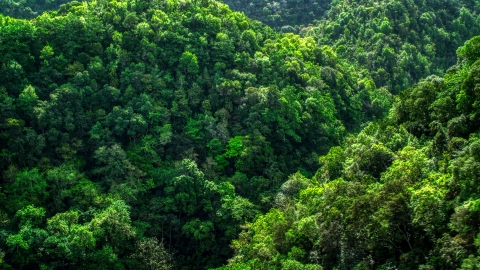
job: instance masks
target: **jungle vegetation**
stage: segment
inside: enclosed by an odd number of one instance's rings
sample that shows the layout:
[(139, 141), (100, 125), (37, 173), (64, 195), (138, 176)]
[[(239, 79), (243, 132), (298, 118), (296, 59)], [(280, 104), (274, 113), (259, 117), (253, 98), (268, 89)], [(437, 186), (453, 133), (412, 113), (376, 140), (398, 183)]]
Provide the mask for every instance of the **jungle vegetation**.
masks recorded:
[[(47, 12), (57, 2), (41, 3), (29, 16), (1, 7), (0, 28), (0, 269), (435, 269), (477, 269), (480, 216), (478, 198), (480, 150), (478, 101), (480, 49), (478, 1), (333, 1), (324, 19), (296, 34), (279, 32), (215, 0), (185, 0), (111, 1), (97, 0), (85, 2), (72, 1)], [(390, 3), (404, 7), (408, 12), (393, 13)], [(25, 11), (29, 1), (18, 3), (8, 2)]]

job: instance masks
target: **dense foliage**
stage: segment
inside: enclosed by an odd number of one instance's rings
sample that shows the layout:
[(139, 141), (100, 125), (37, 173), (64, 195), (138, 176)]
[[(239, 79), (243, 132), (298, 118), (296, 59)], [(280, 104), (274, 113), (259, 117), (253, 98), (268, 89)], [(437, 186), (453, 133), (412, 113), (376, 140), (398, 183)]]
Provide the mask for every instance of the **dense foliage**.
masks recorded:
[(18, 18), (33, 18), (39, 15), (44, 11), (57, 9), (60, 5), (72, 1), (70, 0), (22, 0), (18, 1), (10, 0), (0, 0), (0, 14), (6, 15)]
[(345, 132), (357, 129), (362, 122), (382, 117), (391, 100), (388, 91), (377, 91), (370, 77), (359, 77), (352, 66), (339, 59), (331, 47), (319, 45), (311, 38), (279, 34), (216, 1), (153, 1), (111, 1), (73, 2), (29, 21), (0, 16), (0, 186), (0, 248), (4, 255), (2, 268), (29, 269), (42, 268), (120, 269), (142, 264), (149, 269), (162, 265), (168, 268), (173, 253), (176, 268), (195, 269), (221, 266), (232, 255), (228, 245), (237, 235), (242, 224), (271, 207), (277, 189), (292, 172), (299, 171), (312, 176), (318, 167), (318, 157), (342, 141)]
[[(455, 61), (454, 49), (480, 30), (477, 0), (333, 1), (327, 19), (301, 33), (306, 37), (277, 32), (214, 0), (130, 0), (98, 1), (71, 2), (28, 21), (0, 15), (0, 223), (0, 269), (205, 269), (219, 267), (229, 260), (226, 269), (418, 269), (473, 269), (479, 264), (480, 222), (477, 172), (480, 167), (479, 98), (480, 37), (473, 38), (458, 50), (458, 61), (443, 78), (431, 74), (440, 74)], [(258, 16), (270, 20), (272, 26), (290, 31), (286, 24), (299, 26), (325, 12), (329, 2), (249, 2), (248, 8), (267, 5)], [(2, 14), (28, 18), (64, 2), (56, 1), (0, 2)], [(413, 85), (394, 99), (391, 95)]]
[(433, 74), (443, 76), (444, 71), (456, 62), (455, 52), (465, 41), (480, 33), (480, 20), (478, 15), (480, 11), (480, 2), (476, 0), (399, 0), (388, 1), (358, 0), (351, 1), (344, 0), (340, 1), (332, 1), (327, 19), (321, 21), (317, 27), (302, 29), (305, 35), (315, 37), (320, 44), (329, 44), (342, 57), (369, 71), (375, 82), (377, 87), (385, 86), (393, 93), (397, 93), (423, 78)]
[(223, 0), (223, 2), (229, 5), (233, 10), (245, 12), (248, 17), (261, 21), (274, 29), (286, 32), (298, 32), (304, 27), (313, 24), (315, 20), (320, 20), (330, 8), (330, 4), (331, 0), (306, 0), (302, 1), (292, 0), (284, 0), (280, 1), (264, 0), (261, 1), (255, 0), (244, 1), (240, 0)]
[(387, 119), (367, 125), (358, 135), (348, 137), (344, 146), (331, 148), (328, 154), (319, 158), (322, 165), (314, 177), (308, 178), (298, 173), (292, 175), (282, 186), (276, 197), (276, 207), (247, 225), (245, 229), (233, 243), (235, 255), (229, 262), (232, 269), (461, 269), (478, 269), (480, 262), (480, 189), (480, 127), (479, 123), (480, 77), (480, 35), (469, 41), (458, 50), (458, 63), (449, 70), (444, 78), (433, 76), (427, 78), (397, 97)]

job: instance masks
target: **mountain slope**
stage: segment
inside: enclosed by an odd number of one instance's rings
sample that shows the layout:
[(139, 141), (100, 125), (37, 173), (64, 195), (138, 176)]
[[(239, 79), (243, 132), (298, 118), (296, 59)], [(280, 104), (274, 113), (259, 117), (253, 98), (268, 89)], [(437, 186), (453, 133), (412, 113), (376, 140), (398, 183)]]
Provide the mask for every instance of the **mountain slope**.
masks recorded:
[(442, 76), (447, 68), (455, 63), (455, 50), (470, 38), (479, 33), (480, 29), (480, 2), (475, 0), (456, 0), (440, 1), (432, 0), (422, 1), (404, 0), (386, 1), (358, 0), (353, 1), (333, 1), (326, 19), (322, 21), (315, 27), (303, 30), (305, 35), (315, 37), (319, 44), (329, 44), (342, 57), (357, 64), (361, 68), (368, 70), (378, 87), (386, 86), (391, 92), (395, 94), (417, 82), (421, 79), (433, 74)]
[(309, 0), (300, 2), (295, 0), (271, 1), (251, 1), (225, 0), (223, 2), (230, 6), (231, 9), (236, 11), (243, 12), (249, 17), (263, 22), (264, 23), (277, 30), (281, 30), (285, 32), (299, 32), (303, 27), (314, 24), (315, 21), (323, 18), (325, 14), (330, 8), (330, 0)]
[(29, 21), (0, 16), (0, 109), (1, 231), (0, 249), (5, 252), (4, 263), (16, 269), (30, 269), (42, 267), (91, 269), (126, 268), (145, 264), (145, 258), (154, 257), (158, 264), (169, 260), (164, 248), (173, 253), (176, 269), (200, 269), (219, 266), (232, 254), (228, 246), (244, 223), (271, 206), (275, 192), (288, 175), (298, 170), (312, 175), (318, 167), (317, 158), (342, 141), (346, 131), (357, 129), (363, 121), (383, 116), (391, 98), (386, 91), (377, 91), (368, 77), (359, 77), (352, 66), (339, 59), (329, 46), (320, 46), (311, 38), (279, 34), (215, 1), (199, 1), (112, 1), (72, 2)]
[[(459, 50), (460, 61), (444, 78), (432, 76), (399, 96), (385, 121), (393, 99), (387, 88), (393, 92), (406, 87), (434, 69), (442, 70), (442, 54), (424, 57), (430, 47), (440, 47), (442, 39), (430, 35), (431, 44), (418, 37), (420, 23), (402, 24), (386, 12), (391, 10), (387, 2), (364, 2), (365, 21), (380, 25), (346, 42), (347, 30), (335, 43), (336, 19), (311, 29), (307, 38), (277, 32), (230, 9), (224, 4), (210, 0), (72, 2), (28, 21), (0, 16), (0, 267), (7, 269), (67, 268), (90, 269), (201, 269), (218, 267), (232, 256), (231, 265), (241, 269), (262, 267), (268, 269), (387, 267), (398, 265), (403, 267), (450, 268), (478, 261), (474, 246), (477, 222), (476, 181), (477, 79), (478, 37)], [(468, 9), (452, 8), (433, 16), (432, 1), (405, 1), (418, 9), (407, 13), (412, 22), (417, 14), (435, 22), (432, 34), (446, 28), (453, 19), (470, 26), (462, 37), (454, 27), (443, 51), (447, 60), (454, 44), (477, 29), (476, 1)], [(330, 18), (352, 17), (356, 3), (333, 1)], [(361, 48), (382, 53), (380, 58), (362, 63)], [(373, 119), (380, 122), (365, 127), (359, 136), (345, 137)], [(379, 72), (377, 62), (400, 68)], [(399, 63), (397, 53), (416, 56)], [(396, 29), (411, 31), (406, 37)], [(235, 251), (228, 249), (233, 238)], [(405, 68), (397, 63), (413, 64)], [(449, 1), (438, 5), (460, 3)]]
[(396, 98), (388, 118), (368, 125), (358, 135), (350, 136), (342, 147), (333, 147), (326, 156), (320, 158), (322, 166), (313, 178), (307, 178), (298, 173), (293, 175), (282, 186), (276, 197), (277, 206), (247, 225), (237, 240), (231, 242), (236, 252), (227, 269), (397, 269), (475, 269), (479, 262), (478, 251), (480, 213), (478, 209), (479, 181), (478, 169), (480, 165), (479, 152), (479, 108), (478, 104), (480, 75), (480, 35), (466, 42), (458, 51), (458, 64), (449, 69), (444, 78), (432, 76), (409, 89)]

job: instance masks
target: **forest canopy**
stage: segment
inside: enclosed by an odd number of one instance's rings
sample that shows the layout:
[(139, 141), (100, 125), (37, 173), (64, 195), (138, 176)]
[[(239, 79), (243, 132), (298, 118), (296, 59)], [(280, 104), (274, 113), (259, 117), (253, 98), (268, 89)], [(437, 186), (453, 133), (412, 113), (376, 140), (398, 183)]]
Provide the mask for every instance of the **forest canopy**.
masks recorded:
[(317, 21), (323, 19), (325, 15), (330, 8), (330, 4), (331, 0), (306, 0), (302, 1), (292, 0), (284, 0), (280, 1), (264, 0), (260, 1), (256, 0), (245, 1), (239, 0), (224, 0), (223, 2), (230, 6), (232, 10), (244, 12), (249, 17), (261, 21), (267, 25), (279, 31), (286, 32), (294, 32), (298, 33), (302, 28), (312, 25)]
[(35, 17), (41, 14), (45, 11), (58, 9), (60, 5), (70, 2), (72, 0), (22, 0), (18, 1), (12, 0), (0, 0), (0, 12), (1, 14), (17, 18), (25, 18), (30, 19)]
[[(479, 36), (464, 42), (478, 32), (478, 1), (397, 1), (394, 6), (407, 11), (400, 21), (385, 0), (372, 7), (370, 1), (333, 1), (326, 17), (314, 27), (302, 29), (302, 36), (279, 32), (215, 0), (109, 1), (68, 2), (53, 11), (61, 2), (40, 3), (28, 15), (0, 5), (0, 29), (0, 213), (0, 269), (364, 269), (419, 269), (471, 269), (478, 264), (478, 182), (477, 169)], [(30, 2), (5, 2), (26, 11)], [(445, 40), (433, 33), (446, 32)], [(432, 27), (421, 31), (423, 23)], [(288, 18), (298, 26), (304, 23)]]
[(353, 1), (333, 1), (325, 19), (320, 21), (317, 26), (302, 29), (303, 35), (315, 37), (319, 44), (326, 44), (332, 47), (340, 57), (347, 59), (361, 68), (369, 71), (377, 87), (386, 86), (394, 95), (406, 89), (421, 79), (431, 75), (443, 76), (445, 71), (457, 62), (455, 51), (467, 40), (480, 33), (480, 21), (478, 15), (480, 11), (480, 2), (475, 0), (400, 0), (388, 1), (357, 0)]
[(314, 177), (306, 177), (299, 173), (293, 174), (281, 187), (275, 198), (276, 206), (247, 225), (232, 244), (236, 254), (229, 261), (229, 266), (221, 269), (454, 269), (476, 269), (480, 263), (479, 250), (479, 179), (478, 170), (480, 163), (478, 152), (480, 144), (478, 98), (480, 56), (479, 51), (480, 35), (470, 40), (458, 50), (458, 63), (449, 69), (444, 78), (433, 76), (427, 78), (397, 96), (387, 118), (369, 124), (358, 134), (349, 136), (342, 146), (332, 147), (327, 154), (319, 159), (322, 165)]
[[(277, 189), (291, 173), (299, 171), (312, 176), (318, 167), (318, 157), (342, 141), (347, 131), (355, 130), (366, 120), (383, 117), (392, 99), (387, 91), (378, 91), (368, 77), (361, 77), (328, 46), (319, 45), (313, 38), (279, 34), (218, 2), (206, 1), (167, 1), (71, 2), (52, 12), (45, 13), (30, 21), (0, 16), (0, 73), (1, 121), (0, 132), (2, 184), (1, 195), (2, 237), (1, 248), (5, 253), (4, 262), (14, 268), (57, 267), (114, 268), (140, 264), (139, 245), (153, 252), (157, 240), (175, 254), (176, 267), (188, 269), (221, 266), (231, 254), (228, 243), (236, 237), (242, 224), (271, 207)], [(56, 222), (64, 229), (50, 227)]]

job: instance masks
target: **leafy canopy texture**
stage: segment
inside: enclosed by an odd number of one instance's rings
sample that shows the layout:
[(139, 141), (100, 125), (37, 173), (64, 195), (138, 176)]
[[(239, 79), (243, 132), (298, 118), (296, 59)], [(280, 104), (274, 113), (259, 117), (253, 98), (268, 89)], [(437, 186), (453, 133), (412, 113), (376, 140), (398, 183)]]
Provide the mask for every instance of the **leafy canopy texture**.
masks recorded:
[(478, 15), (480, 8), (480, 2), (475, 0), (397, 0), (389, 1), (356, 0), (352, 1), (332, 1), (331, 6), (326, 19), (319, 22), (316, 26), (303, 29), (302, 33), (307, 36), (312, 36), (321, 44), (328, 44), (342, 57), (350, 60), (369, 73), (378, 87), (386, 86), (391, 92), (396, 94), (429, 75), (443, 76), (446, 69), (455, 64), (455, 51), (467, 40), (478, 34), (480, 30), (480, 22)]
[(233, 12), (224, 4), (210, 0), (194, 1), (153, 1), (109, 1), (71, 2), (28, 21), (0, 15), (0, 182), (1, 248), (5, 267), (19, 269), (51, 268), (120, 269), (140, 265), (150, 269), (201, 269), (221, 266), (232, 254), (229, 244), (239, 234), (241, 225), (273, 206), (276, 191), (289, 175), (297, 171), (313, 176), (318, 166), (318, 157), (342, 141), (347, 132), (359, 129), (362, 122), (383, 117), (393, 99), (387, 91), (377, 90), (370, 77), (357, 74), (353, 66), (340, 59), (332, 48), (293, 34), (280, 34), (240, 13)]
[[(397, 70), (399, 48), (411, 49), (420, 61), (412, 61), (415, 70), (443, 66), (433, 57), (422, 57), (429, 48), (453, 58), (452, 47), (470, 37), (478, 22), (475, 0), (437, 14), (445, 31), (452, 31), (453, 44), (431, 34), (429, 44), (407, 33), (409, 46), (399, 30), (417, 31), (420, 24), (410, 12), (411, 24), (400, 29), (383, 1), (358, 18), (375, 21), (374, 39), (368, 36), (345, 41), (348, 32), (335, 36), (325, 21), (303, 36), (279, 33), (232, 10), (227, 5), (211, 0), (96, 1), (71, 2), (28, 21), (0, 15), (0, 216), (0, 269), (209, 269), (224, 266), (239, 269), (366, 269), (399, 267), (405, 269), (453, 269), (458, 266), (467, 269), (478, 262), (478, 144), (478, 38), (473, 38), (458, 50), (459, 61), (443, 77), (433, 76), (412, 84), (430, 72), (402, 73)], [(361, 45), (381, 52), (384, 72), (359, 61), (361, 54), (347, 53)], [(425, 1), (406, 1), (421, 10), (425, 20), (437, 22)], [(328, 17), (334, 19), (341, 4), (349, 17), (352, 1), (334, 1)], [(460, 16), (469, 26), (460, 37), (448, 24)], [(400, 74), (409, 80), (403, 85), (391, 79)], [(415, 85), (394, 98), (398, 84), (402, 89)], [(375, 40), (373, 48), (361, 40)], [(345, 40), (343, 48), (333, 40)], [(440, 50), (441, 41), (449, 47)]]
[(477, 269), (479, 260), (479, 180), (480, 150), (478, 96), (480, 56), (477, 49), (480, 44), (480, 36), (467, 41), (458, 51), (458, 63), (449, 69), (444, 78), (430, 76), (397, 96), (388, 115), (384, 120), (370, 123), (359, 134), (349, 136), (343, 146), (331, 148), (327, 155), (320, 158), (322, 165), (313, 178), (308, 178), (298, 173), (291, 175), (276, 195), (276, 206), (247, 225), (232, 244), (236, 254), (229, 260), (229, 266), (221, 269), (453, 269)]

